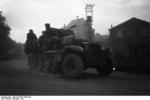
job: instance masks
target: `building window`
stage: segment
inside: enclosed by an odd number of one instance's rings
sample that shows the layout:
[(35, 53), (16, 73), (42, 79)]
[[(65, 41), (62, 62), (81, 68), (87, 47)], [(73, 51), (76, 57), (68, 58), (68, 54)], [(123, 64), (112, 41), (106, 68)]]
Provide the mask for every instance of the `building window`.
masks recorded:
[(149, 31), (150, 33), (150, 28), (146, 27), (142, 27), (144, 28), (141, 28), (141, 32), (139, 33), (141, 33), (141, 37), (146, 37), (150, 36), (149, 33), (150, 35)]
[(141, 36), (141, 32), (140, 28), (137, 28), (136, 33), (136, 34), (139, 38)]
[(122, 30), (118, 30), (117, 33), (117, 38), (123, 38), (123, 31)]
[(143, 31), (143, 35), (145, 38), (146, 34), (146, 30), (144, 26)]
[(147, 29), (147, 36), (150, 36), (150, 28), (148, 26)]
[(129, 33), (128, 35), (127, 30), (123, 30), (123, 34), (125, 38), (129, 37)]

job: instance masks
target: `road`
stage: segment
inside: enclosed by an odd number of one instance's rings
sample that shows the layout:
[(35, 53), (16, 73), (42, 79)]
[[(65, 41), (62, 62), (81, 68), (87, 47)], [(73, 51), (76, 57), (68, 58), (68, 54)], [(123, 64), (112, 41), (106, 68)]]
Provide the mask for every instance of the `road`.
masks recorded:
[(15, 60), (7, 61), (1, 61), (0, 64), (0, 95), (150, 95), (150, 75), (141, 75), (130, 73), (118, 72), (114, 72), (109, 76), (99, 76), (95, 70), (88, 70), (84, 72), (83, 77), (82, 77), (78, 79), (70, 79), (65, 77), (61, 75), (55, 75), (51, 73), (47, 73), (39, 71), (34, 71), (29, 69), (27, 65), (26, 60), (22, 59), (13, 59)]

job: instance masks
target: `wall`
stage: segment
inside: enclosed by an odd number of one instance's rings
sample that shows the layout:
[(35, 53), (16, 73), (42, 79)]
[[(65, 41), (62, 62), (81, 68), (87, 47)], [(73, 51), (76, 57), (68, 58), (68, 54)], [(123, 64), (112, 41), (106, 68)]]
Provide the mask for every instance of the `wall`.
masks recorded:
[[(148, 65), (148, 63), (150, 60), (150, 24), (145, 23), (141, 22), (132, 22), (117, 28), (110, 31), (109, 43), (109, 47), (117, 54), (118, 58), (116, 56), (115, 61), (116, 59), (118, 60), (117, 64), (120, 65), (121, 68), (127, 68), (137, 70), (139, 71), (140, 69), (145, 68), (145, 69), (148, 68), (144, 66), (150, 66), (150, 62)], [(127, 67), (122, 67), (125, 66)], [(137, 67), (138, 66), (140, 67)]]

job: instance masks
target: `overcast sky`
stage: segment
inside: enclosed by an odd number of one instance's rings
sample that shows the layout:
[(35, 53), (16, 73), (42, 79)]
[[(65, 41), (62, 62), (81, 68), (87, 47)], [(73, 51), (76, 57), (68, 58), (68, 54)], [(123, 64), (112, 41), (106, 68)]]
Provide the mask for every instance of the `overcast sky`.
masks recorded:
[(11, 31), (11, 37), (18, 42), (25, 42), (26, 38), (26, 34), (31, 27), (37, 35), (38, 37), (41, 33), (41, 31), (45, 29), (44, 24), (46, 23), (50, 23), (52, 27), (60, 28), (65, 25), (63, 24), (68, 24), (71, 20), (76, 18), (76, 16), (83, 17), (85, 17), (85, 5), (88, 3), (95, 4), (94, 9), (94, 20), (93, 27), (95, 28), (96, 32), (103, 34), (107, 34), (111, 24), (114, 26), (133, 17), (141, 18), (141, 19), (145, 20), (150, 21), (150, 0), (0, 0), (0, 9), (6, 17), (9, 24), (12, 30)]

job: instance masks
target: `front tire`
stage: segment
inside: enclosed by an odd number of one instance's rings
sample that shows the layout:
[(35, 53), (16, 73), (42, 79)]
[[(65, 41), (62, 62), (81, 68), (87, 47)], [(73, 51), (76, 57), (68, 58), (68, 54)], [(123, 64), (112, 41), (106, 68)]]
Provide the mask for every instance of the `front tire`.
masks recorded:
[(63, 67), (62, 65), (64, 75), (71, 78), (75, 78), (81, 76), (81, 74), (82, 74), (84, 69), (84, 65), (82, 60), (81, 57), (76, 54), (69, 54), (65, 56), (63, 61), (63, 65), (62, 63)]

